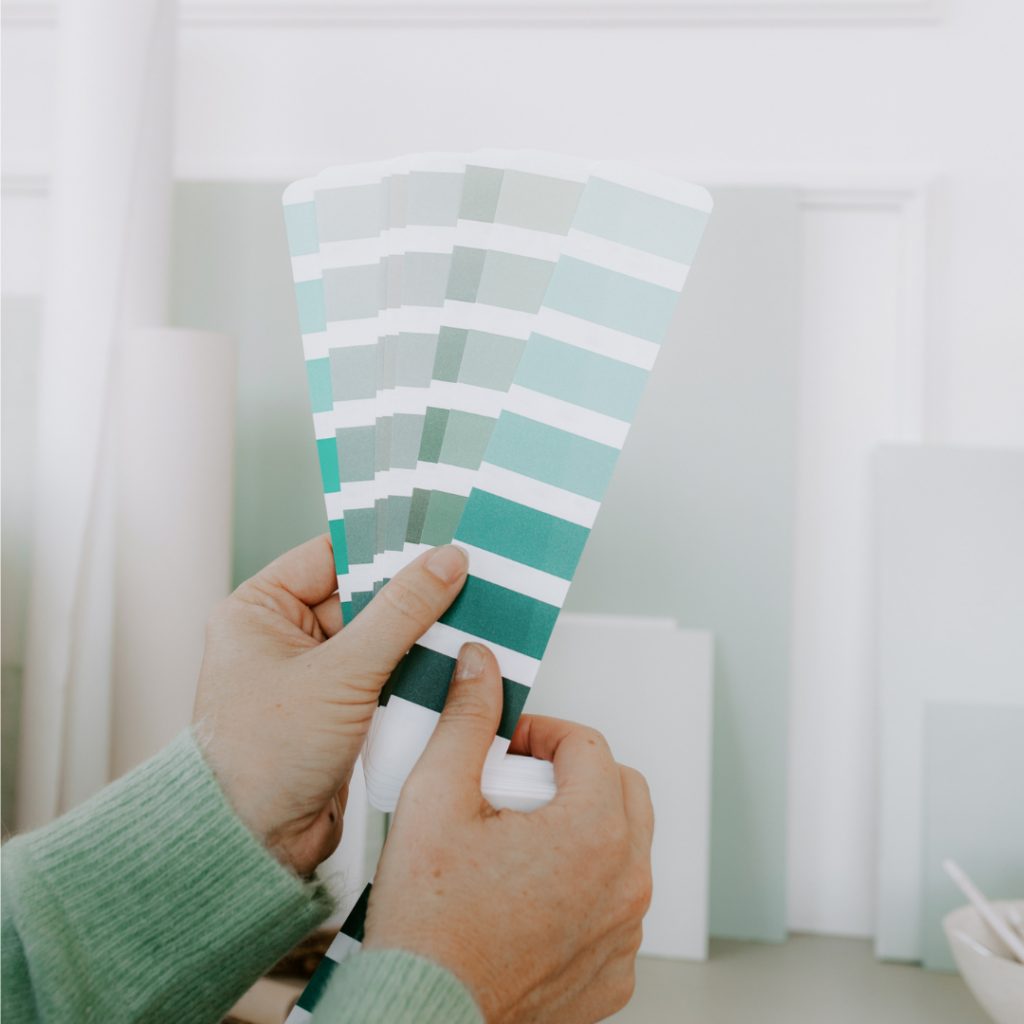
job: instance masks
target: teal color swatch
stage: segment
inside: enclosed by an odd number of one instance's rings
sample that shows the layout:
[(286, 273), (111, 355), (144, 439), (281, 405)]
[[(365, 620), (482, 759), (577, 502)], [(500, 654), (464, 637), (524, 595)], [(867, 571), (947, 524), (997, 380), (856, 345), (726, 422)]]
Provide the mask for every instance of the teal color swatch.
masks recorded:
[(455, 539), (567, 580), (571, 580), (590, 531), (586, 528), (474, 487), (469, 502), (455, 532)]
[(336, 574), (341, 575), (347, 574), (349, 570), (348, 557), (344, 519), (329, 520), (329, 529), (333, 550)]
[(332, 493), (340, 491), (340, 476), (338, 463), (336, 439), (332, 437), (317, 440), (317, 447), (324, 493)]
[(541, 659), (559, 612), (559, 608), (470, 575), (456, 600), (440, 620), (442, 623), (536, 659)]

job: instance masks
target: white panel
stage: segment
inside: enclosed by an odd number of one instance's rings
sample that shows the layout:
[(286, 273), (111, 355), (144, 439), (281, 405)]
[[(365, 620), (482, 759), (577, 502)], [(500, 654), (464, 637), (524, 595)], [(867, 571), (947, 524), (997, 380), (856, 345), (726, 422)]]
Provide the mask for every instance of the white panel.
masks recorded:
[(878, 443), (896, 439), (899, 421), (901, 219), (897, 209), (815, 205), (803, 213), (803, 258), (804, 272), (801, 400), (792, 691), (791, 696), (789, 822), (789, 922), (792, 929), (866, 936), (872, 934), (874, 895), (874, 704), (869, 640), (870, 584), (869, 454)]
[(921, 959), (924, 833), (924, 709), (926, 701), (1024, 706), (1024, 452), (932, 448), (885, 448), (875, 460), (877, 592), (877, 669), (879, 700), (879, 825), (876, 953), (883, 958), (914, 960)]
[(525, 712), (569, 719), (594, 727), (604, 734), (617, 761), (640, 770), (649, 783), (657, 823), (652, 851), (654, 894), (644, 925), (643, 955), (702, 960), (707, 956), (707, 896), (710, 790), (712, 639), (711, 633), (676, 630), (674, 620), (562, 613), (557, 622)]

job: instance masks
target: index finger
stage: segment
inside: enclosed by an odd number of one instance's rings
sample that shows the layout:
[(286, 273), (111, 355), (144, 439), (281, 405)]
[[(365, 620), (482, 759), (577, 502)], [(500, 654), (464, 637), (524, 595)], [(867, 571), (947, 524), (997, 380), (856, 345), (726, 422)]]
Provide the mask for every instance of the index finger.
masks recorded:
[(328, 600), (337, 589), (337, 580), (332, 543), (329, 533), (314, 538), (278, 557), (255, 576), (241, 585), (240, 590), (254, 585), (265, 584), (282, 589), (308, 607), (316, 606)]
[(565, 720), (524, 714), (518, 723), (509, 748), (509, 753), (522, 754), (553, 762), (557, 793), (551, 805), (577, 802), (581, 799), (622, 812), (624, 805), (622, 782), (617, 765), (603, 735), (594, 729)]

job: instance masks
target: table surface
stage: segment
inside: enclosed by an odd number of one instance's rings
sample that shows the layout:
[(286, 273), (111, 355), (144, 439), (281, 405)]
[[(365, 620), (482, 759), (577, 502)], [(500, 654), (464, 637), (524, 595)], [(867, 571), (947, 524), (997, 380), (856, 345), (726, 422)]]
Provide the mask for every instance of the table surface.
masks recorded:
[(958, 975), (926, 971), (915, 965), (877, 962), (869, 940), (794, 934), (783, 944), (712, 940), (707, 963), (692, 963), (641, 957), (637, 962), (637, 986), (631, 1003), (609, 1020), (623, 1024), (866, 1024), (992, 1024)]

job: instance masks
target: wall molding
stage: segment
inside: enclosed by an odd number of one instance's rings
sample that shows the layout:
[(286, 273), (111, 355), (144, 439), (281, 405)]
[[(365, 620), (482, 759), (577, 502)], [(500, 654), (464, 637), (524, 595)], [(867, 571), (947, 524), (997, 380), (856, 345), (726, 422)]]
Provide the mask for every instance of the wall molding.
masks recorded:
[[(403, 3), (390, 0), (331, 0), (290, 3), (243, 0), (234, 3), (186, 2), (180, 4), (180, 24), (185, 28), (267, 29), (455, 27), (716, 27), (774, 26), (783, 27), (871, 25), (888, 26), (917, 26), (935, 24), (942, 20), (943, 0), (812, 0), (744, 2), (740, 0), (664, 0), (652, 3), (632, 3), (627, 0), (540, 3), (503, 0), (464, 0), (460, 3)], [(56, 3), (14, 1), (0, 4), (0, 18), (4, 29), (47, 29), (57, 26)]]
[[(792, 168), (720, 168), (678, 165), (670, 162), (647, 163), (649, 169), (710, 187), (772, 187), (795, 188), (799, 191), (801, 208), (809, 213), (833, 211), (853, 214), (879, 212), (898, 217), (901, 242), (898, 323), (898, 441), (919, 444), (930, 439), (926, 401), (930, 357), (927, 337), (929, 196), (937, 175), (927, 170), (892, 171), (888, 170), (841, 171)], [(287, 182), (340, 160), (311, 161), (305, 169), (293, 162), (257, 166), (251, 161), (243, 167), (233, 161), (221, 166), (178, 161), (176, 181)], [(6, 199), (46, 199), (49, 189), (49, 175), (29, 169), (38, 165), (25, 163), (19, 172), (0, 175), (0, 193)]]

